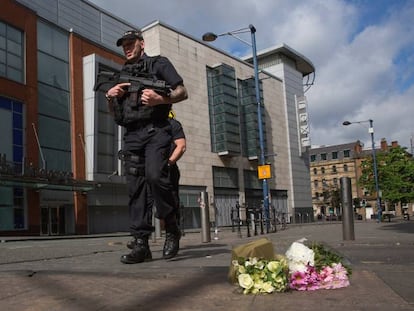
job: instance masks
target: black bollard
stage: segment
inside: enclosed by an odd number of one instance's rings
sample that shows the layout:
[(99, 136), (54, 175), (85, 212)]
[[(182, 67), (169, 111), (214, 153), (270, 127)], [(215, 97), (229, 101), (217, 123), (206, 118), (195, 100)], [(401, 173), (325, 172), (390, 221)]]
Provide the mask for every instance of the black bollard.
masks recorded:
[(207, 193), (205, 191), (201, 191), (203, 192), (200, 192), (200, 198), (199, 203), (200, 207), (201, 223), (201, 234), (202, 242), (205, 243), (211, 242), (210, 225), (209, 214), (209, 210)]
[(342, 222), (343, 236), (343, 240), (355, 240), (354, 227), (353, 209), (352, 194), (351, 179), (348, 177), (341, 177), (340, 180), (341, 190), (342, 212)]

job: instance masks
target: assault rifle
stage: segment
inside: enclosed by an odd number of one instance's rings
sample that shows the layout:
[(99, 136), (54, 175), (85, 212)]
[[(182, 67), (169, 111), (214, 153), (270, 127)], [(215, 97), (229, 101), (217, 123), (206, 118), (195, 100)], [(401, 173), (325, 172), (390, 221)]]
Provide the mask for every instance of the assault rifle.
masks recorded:
[(110, 84), (113, 86), (120, 83), (132, 83), (128, 88), (127, 92), (131, 93), (134, 92), (140, 92), (145, 89), (151, 89), (160, 94), (161, 95), (168, 96), (171, 90), (171, 86), (164, 81), (160, 80), (153, 79), (145, 75), (131, 75), (127, 73), (123, 72), (120, 73), (103, 71), (98, 73), (97, 80), (93, 90), (96, 91), (100, 89), (102, 85), (106, 84)]

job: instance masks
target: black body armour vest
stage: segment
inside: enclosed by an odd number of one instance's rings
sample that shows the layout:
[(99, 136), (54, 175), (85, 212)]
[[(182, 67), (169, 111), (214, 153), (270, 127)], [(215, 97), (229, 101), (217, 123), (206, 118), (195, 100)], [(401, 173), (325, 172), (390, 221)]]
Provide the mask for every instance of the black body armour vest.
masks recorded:
[[(140, 122), (144, 122), (160, 120), (167, 120), (171, 105), (164, 104), (151, 107), (142, 105), (141, 100), (141, 91), (136, 92), (129, 92), (123, 97), (117, 100), (117, 101), (114, 105), (114, 119), (117, 124), (122, 126), (129, 127), (134, 126), (134, 124), (139, 125)], [(153, 70), (153, 65), (160, 56), (155, 56), (153, 57), (147, 57), (134, 64), (127, 64), (122, 69), (121, 74), (130, 76), (150, 78), (156, 80), (157, 79)]]

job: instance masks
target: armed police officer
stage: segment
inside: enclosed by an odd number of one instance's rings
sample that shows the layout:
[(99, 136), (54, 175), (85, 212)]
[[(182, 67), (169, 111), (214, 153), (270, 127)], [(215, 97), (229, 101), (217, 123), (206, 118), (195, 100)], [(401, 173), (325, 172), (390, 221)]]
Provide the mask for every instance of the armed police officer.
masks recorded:
[(122, 158), (125, 162), (125, 172), (127, 178), (129, 197), (129, 211), (131, 219), (131, 232), (136, 242), (134, 247), (130, 253), (121, 257), (121, 262), (126, 264), (137, 263), (153, 259), (147, 240), (154, 229), (152, 225), (152, 218), (153, 198), (157, 211), (157, 216), (165, 220), (166, 238), (163, 250), (163, 258), (170, 259), (177, 255), (179, 248), (180, 232), (175, 214), (176, 202), (169, 174), (169, 157), (171, 153), (171, 143), (172, 139), (171, 128), (168, 117), (172, 104), (188, 99), (187, 92), (182, 79), (170, 61), (165, 57), (160, 56), (150, 57), (144, 51), (144, 39), (140, 31), (132, 30), (124, 33), (122, 37), (116, 41), (117, 46), (122, 46), (127, 61), (121, 71), (138, 76), (142, 75), (166, 82), (170, 87), (169, 93), (159, 93), (149, 88), (137, 91), (130, 89), (131, 83), (120, 83), (109, 89), (106, 94), (109, 108), (113, 114), (116, 123), (125, 127), (124, 142), (124, 149), (122, 153)]

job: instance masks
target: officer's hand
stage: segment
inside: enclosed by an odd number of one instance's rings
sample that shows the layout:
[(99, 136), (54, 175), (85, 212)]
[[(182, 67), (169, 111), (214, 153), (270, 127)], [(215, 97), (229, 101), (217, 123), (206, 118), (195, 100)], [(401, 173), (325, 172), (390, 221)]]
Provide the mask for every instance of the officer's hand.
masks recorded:
[(131, 83), (121, 83), (116, 85), (107, 91), (107, 96), (112, 97), (117, 97), (119, 98), (123, 96), (127, 90)]
[(151, 106), (155, 106), (160, 104), (164, 102), (164, 98), (159, 94), (154, 91), (155, 90), (149, 89), (145, 89), (142, 91), (141, 100), (142, 104), (144, 105)]

